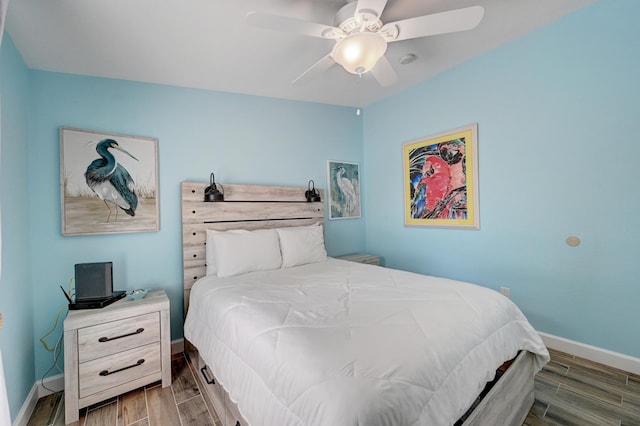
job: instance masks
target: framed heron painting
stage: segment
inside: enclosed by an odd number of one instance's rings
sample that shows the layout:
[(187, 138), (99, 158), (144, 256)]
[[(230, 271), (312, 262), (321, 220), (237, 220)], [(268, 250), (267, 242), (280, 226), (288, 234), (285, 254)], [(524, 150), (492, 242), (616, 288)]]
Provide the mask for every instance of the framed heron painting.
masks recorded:
[(107, 133), (71, 128), (61, 127), (60, 136), (62, 231), (63, 236), (159, 231), (158, 170), (158, 140), (153, 138)]
[(478, 185), (477, 132), (477, 123), (466, 127), (459, 128), (403, 144), (404, 218), (405, 226), (416, 226), (479, 229)]
[(361, 216), (360, 183), (359, 164), (355, 163), (328, 160), (327, 165), (327, 171), (329, 202), (329, 219), (337, 219), (358, 218)]

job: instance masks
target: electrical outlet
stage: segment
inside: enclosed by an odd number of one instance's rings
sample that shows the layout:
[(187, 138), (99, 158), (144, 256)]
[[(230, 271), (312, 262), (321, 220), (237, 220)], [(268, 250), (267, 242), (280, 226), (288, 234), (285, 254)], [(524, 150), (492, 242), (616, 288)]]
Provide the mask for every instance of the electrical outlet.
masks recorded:
[(500, 287), (500, 293), (504, 296), (508, 298), (510, 298), (510, 288), (506, 287)]

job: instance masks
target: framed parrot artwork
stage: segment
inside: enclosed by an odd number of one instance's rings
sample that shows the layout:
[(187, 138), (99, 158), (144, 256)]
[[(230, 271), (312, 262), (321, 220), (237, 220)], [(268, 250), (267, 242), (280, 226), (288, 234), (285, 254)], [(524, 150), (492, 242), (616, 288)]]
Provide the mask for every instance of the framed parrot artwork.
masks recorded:
[(454, 228), (479, 229), (477, 137), (477, 123), (420, 139), (403, 144), (404, 220), (405, 226), (414, 226)]

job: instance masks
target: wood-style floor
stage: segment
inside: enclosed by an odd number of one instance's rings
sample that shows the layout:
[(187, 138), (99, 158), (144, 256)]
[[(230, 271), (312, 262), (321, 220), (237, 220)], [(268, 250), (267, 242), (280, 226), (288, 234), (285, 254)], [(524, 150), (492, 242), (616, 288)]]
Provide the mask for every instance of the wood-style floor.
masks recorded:
[[(216, 413), (208, 409), (193, 374), (193, 367), (182, 353), (172, 356), (172, 386), (163, 389), (160, 382), (121, 395), (81, 410), (79, 421), (70, 425), (76, 426), (157, 426), (221, 426)], [(64, 426), (64, 393), (57, 393), (39, 399), (27, 426)]]
[(546, 425), (607, 426), (640, 425), (640, 376), (580, 358), (558, 351), (550, 350), (551, 360), (535, 377), (535, 402), (524, 424), (528, 426)]
[[(556, 351), (551, 350), (551, 361), (535, 378), (535, 402), (524, 424), (528, 426), (551, 425), (601, 426), (608, 425), (640, 425), (640, 376), (619, 370)], [(81, 410), (80, 419), (74, 426), (126, 426), (130, 425), (141, 426), (221, 426), (215, 411), (203, 400), (199, 382), (195, 378), (196, 371), (183, 354), (172, 357), (173, 386), (163, 389), (159, 383), (145, 387)], [(29, 422), (30, 426), (64, 425), (64, 402), (62, 393), (40, 398)]]

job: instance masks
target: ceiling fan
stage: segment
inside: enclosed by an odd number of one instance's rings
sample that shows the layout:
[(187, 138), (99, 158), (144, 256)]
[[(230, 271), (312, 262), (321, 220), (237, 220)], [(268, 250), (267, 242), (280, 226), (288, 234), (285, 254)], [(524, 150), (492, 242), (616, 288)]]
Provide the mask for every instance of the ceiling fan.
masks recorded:
[(257, 27), (300, 34), (320, 38), (335, 40), (335, 45), (331, 51), (294, 80), (292, 84), (304, 84), (330, 68), (337, 63), (350, 73), (361, 76), (369, 71), (381, 86), (389, 86), (397, 81), (397, 74), (385, 56), (388, 43), (435, 35), (471, 30), (479, 24), (484, 14), (484, 8), (480, 6), (469, 7), (411, 18), (384, 24), (380, 19), (388, 0), (351, 0), (338, 11), (335, 18), (335, 26), (301, 20), (289, 17), (258, 12), (250, 12), (246, 17), (248, 24)]

